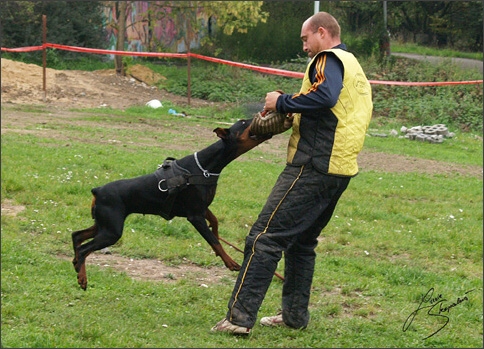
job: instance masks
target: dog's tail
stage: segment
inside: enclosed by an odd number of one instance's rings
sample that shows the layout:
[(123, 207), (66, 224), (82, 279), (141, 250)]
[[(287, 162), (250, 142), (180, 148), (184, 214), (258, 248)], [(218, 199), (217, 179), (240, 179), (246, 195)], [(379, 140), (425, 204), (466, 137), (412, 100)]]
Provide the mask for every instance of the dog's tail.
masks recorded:
[(98, 189), (99, 188), (93, 188), (91, 191), (93, 195), (93, 197), (91, 205), (91, 216), (94, 220), (95, 218), (95, 214), (96, 200), (96, 196)]

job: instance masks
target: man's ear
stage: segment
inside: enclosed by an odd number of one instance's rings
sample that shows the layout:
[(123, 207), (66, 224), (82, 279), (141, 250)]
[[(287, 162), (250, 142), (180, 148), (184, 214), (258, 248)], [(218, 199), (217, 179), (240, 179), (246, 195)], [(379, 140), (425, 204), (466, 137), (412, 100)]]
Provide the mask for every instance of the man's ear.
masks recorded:
[(228, 128), (219, 128), (221, 127), (214, 129), (213, 132), (215, 132), (219, 138), (223, 139), (227, 139), (230, 131)]

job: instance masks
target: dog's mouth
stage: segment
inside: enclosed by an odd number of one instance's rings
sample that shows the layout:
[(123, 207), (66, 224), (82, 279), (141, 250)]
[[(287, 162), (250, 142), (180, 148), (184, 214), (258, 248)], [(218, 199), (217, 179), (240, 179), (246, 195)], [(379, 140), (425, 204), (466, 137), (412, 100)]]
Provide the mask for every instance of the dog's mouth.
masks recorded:
[(272, 133), (262, 134), (264, 135), (256, 134), (255, 134), (249, 131), (249, 138), (256, 140), (264, 139), (268, 139), (268, 138), (272, 137)]
[(261, 134), (256, 134), (252, 133), (251, 129), (251, 125), (249, 125), (248, 132), (249, 130), (248, 134), (249, 138), (253, 140), (262, 142), (271, 138), (272, 138), (273, 134), (271, 133), (264, 134), (260, 135)]
[(269, 139), (272, 138), (273, 134), (272, 133), (268, 133), (263, 135), (259, 135), (253, 134), (253, 133), (249, 131), (249, 138), (256, 141), (264, 141)]

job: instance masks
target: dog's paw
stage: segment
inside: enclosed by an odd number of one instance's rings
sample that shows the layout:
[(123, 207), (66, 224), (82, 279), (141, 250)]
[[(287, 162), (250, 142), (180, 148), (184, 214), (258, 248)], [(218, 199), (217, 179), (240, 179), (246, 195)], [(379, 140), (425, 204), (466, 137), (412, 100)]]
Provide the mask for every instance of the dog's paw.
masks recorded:
[(233, 264), (229, 266), (226, 266), (230, 269), (228, 270), (235, 271), (239, 271), (241, 268), (241, 266), (235, 262), (233, 262)]
[(87, 277), (83, 276), (78, 276), (78, 283), (82, 290), (83, 289), (85, 292), (87, 288)]

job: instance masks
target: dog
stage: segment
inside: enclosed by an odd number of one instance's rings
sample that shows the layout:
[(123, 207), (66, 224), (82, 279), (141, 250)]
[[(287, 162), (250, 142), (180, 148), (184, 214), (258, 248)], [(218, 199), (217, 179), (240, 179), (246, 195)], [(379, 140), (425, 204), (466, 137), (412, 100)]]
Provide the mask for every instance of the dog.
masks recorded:
[(95, 224), (86, 229), (73, 232), (72, 237), (74, 252), (73, 265), (77, 274), (78, 283), (83, 290), (87, 290), (86, 258), (90, 253), (113, 245), (121, 238), (125, 220), (131, 213), (158, 215), (168, 220), (174, 217), (186, 217), (212, 248), (216, 255), (221, 257), (226, 267), (233, 271), (240, 270), (240, 266), (225, 252), (219, 241), (217, 217), (208, 209), (215, 196), (218, 178), (223, 168), (236, 158), (270, 138), (272, 134), (262, 135), (253, 135), (250, 131), (250, 126), (253, 119), (236, 121), (230, 128), (217, 128), (213, 130), (220, 139), (216, 142), (200, 151), (177, 160), (172, 158), (167, 158), (154, 173), (133, 178), (118, 180), (92, 189), (93, 198), (91, 208), (91, 214)]

